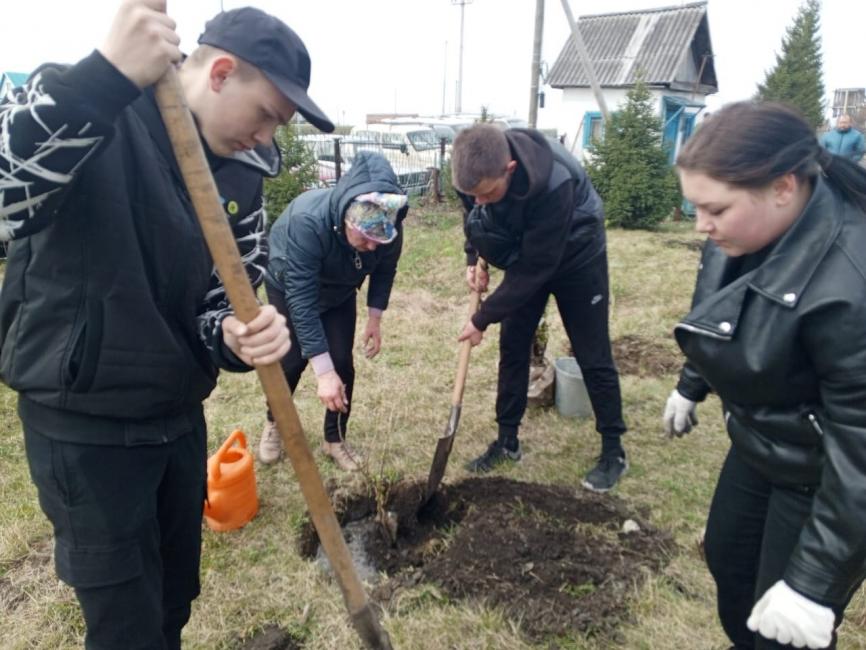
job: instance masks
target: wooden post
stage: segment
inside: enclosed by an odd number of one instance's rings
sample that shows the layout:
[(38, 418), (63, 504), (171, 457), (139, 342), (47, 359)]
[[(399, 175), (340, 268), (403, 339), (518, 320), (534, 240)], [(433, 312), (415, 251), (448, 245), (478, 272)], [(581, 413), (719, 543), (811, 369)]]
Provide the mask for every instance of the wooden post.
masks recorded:
[(574, 18), (570, 7), (567, 0), (561, 0), (562, 5), (568, 22), (570, 26), (578, 56), (580, 62), (587, 74), (588, 79), (605, 122), (609, 121), (609, 114), (605, 99), (595, 73), (594, 68), (590, 59), (578, 25)]

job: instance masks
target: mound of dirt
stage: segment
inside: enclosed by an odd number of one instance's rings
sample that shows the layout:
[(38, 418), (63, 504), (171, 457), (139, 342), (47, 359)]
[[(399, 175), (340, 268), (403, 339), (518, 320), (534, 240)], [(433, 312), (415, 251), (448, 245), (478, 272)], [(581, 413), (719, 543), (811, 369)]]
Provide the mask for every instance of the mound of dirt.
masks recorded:
[(657, 341), (636, 335), (627, 335), (612, 341), (612, 350), (615, 362), (620, 373), (624, 375), (635, 375), (643, 377), (658, 377), (678, 373), (682, 366), (684, 358), (680, 352), (673, 347), (661, 344)]
[[(435, 584), (449, 598), (479, 599), (499, 608), (532, 640), (556, 639), (577, 631), (611, 634), (625, 614), (629, 593), (646, 571), (661, 571), (675, 548), (670, 535), (655, 529), (617, 498), (564, 487), (520, 482), (499, 477), (472, 478), (442, 489), (418, 517), (423, 487), (420, 483), (398, 483), (391, 487), (387, 508), (396, 514), (399, 535), (393, 547), (384, 536), (371, 536), (366, 559), (389, 577), (372, 591), (373, 598), (386, 606), (401, 589), (423, 583)], [(372, 497), (334, 493), (336, 511), (343, 522), (370, 517), (376, 510)], [(311, 523), (302, 536), (302, 553), (312, 558), (318, 542)]]

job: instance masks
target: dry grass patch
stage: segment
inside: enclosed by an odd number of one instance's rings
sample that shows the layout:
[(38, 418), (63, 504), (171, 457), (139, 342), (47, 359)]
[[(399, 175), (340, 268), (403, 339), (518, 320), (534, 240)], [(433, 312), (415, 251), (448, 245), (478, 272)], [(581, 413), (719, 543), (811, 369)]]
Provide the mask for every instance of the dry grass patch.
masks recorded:
[[(562, 648), (587, 650), (680, 648), (718, 650), (727, 646), (716, 617), (713, 584), (693, 544), (703, 527), (718, 470), (728, 446), (717, 399), (699, 406), (700, 426), (687, 438), (670, 442), (661, 434), (660, 419), (665, 401), (676, 380), (675, 373), (637, 372), (622, 375), (624, 410), (630, 430), (625, 440), (632, 468), (615, 493), (660, 528), (670, 530), (680, 551), (660, 574), (649, 573), (629, 594), (627, 617), (615, 640), (577, 634), (552, 643), (529, 643), (519, 623), (479, 600), (456, 600), (435, 585), (420, 584), (401, 592), (381, 618), (396, 647), (410, 650)], [(389, 310), (383, 320), (384, 349), (374, 361), (357, 354), (357, 382), (348, 437), (369, 454), (371, 472), (398, 480), (426, 477), (437, 438), (445, 428), (457, 359), (456, 337), (465, 320), (468, 301), (464, 280), (461, 221), (455, 212), (415, 209), (406, 223), (406, 244)], [(337, 584), (295, 550), (307, 510), (288, 461), (269, 467), (256, 466), (261, 509), (258, 516), (240, 532), (218, 534), (204, 531), (202, 592), (183, 636), (186, 649), (238, 649), (266, 631), (277, 629), (308, 650), (362, 647), (348, 621)], [(4, 631), (3, 648), (80, 648), (82, 625), (72, 592), (58, 582), (46, 557), (49, 528), (42, 517), (27, 471), (13, 393), (0, 386), (0, 554), (0, 605), (0, 623)], [(671, 331), (678, 318), (688, 310), (698, 260), (697, 237), (682, 223), (654, 232), (609, 232), (613, 340), (640, 337), (642, 345), (675, 352)], [(564, 419), (551, 409), (529, 411), (523, 425), (524, 461), (502, 472), (508, 479), (577, 489), (600, 447), (592, 421)], [(461, 465), (484, 449), (495, 433), (493, 414), (496, 387), (497, 327), (493, 327), (472, 355), (462, 417), (445, 482), (453, 484), (467, 476)], [(224, 374), (206, 407), (210, 430), (209, 448), (212, 453), (235, 427), (243, 428), (254, 446), (264, 422), (264, 404), (255, 375)], [(308, 372), (294, 396), (311, 447), (320, 444), (323, 410), (315, 396), (315, 383)], [(855, 598), (841, 633), (840, 648), (866, 647), (866, 603), (861, 592)], [(554, 307), (549, 305), (551, 357), (566, 353), (565, 337)], [(351, 491), (363, 488), (357, 477), (347, 478), (316, 453), (322, 475)]]

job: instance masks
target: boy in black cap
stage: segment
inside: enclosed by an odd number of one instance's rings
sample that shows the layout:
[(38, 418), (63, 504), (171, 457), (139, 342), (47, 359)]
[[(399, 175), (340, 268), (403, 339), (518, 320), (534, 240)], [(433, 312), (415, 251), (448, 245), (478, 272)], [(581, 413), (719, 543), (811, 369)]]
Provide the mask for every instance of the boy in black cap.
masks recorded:
[[(201, 403), (214, 387), (219, 368), (240, 371), (279, 360), (290, 347), (284, 318), (268, 305), (247, 325), (234, 317), (203, 240), (150, 88), (181, 55), (174, 22), (164, 14), (165, 0), (127, 0), (120, 5), (103, 46), (72, 67), (44, 66), (0, 105), (0, 237), (12, 240), (0, 302), (0, 377), (17, 392), (30, 471), (44, 512), (54, 526), (56, 573), (75, 589), (87, 628), (87, 648), (177, 647), (199, 587), (201, 516), (205, 488), (206, 432)], [(310, 60), (301, 40), (280, 20), (250, 8), (222, 13), (207, 24), (200, 46), (181, 66), (179, 76), (200, 131), (217, 185), (251, 280), (259, 285), (266, 263), (261, 175), (277, 173), (280, 159), (272, 145), (273, 131), (297, 110), (324, 131), (334, 127), (307, 94)]]

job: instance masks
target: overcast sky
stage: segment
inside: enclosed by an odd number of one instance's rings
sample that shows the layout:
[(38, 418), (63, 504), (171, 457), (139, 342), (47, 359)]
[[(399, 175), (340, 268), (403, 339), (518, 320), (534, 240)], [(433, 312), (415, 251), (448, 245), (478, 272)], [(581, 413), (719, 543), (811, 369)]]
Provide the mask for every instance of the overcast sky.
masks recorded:
[[(335, 122), (356, 123), (368, 112), (416, 112), (432, 114), (454, 110), (459, 53), (461, 8), (452, 0), (222, 0), (225, 10), (250, 3), (278, 16), (299, 33), (309, 49), (314, 64), (310, 94)], [(476, 112), (484, 105), (499, 113), (527, 118), (535, 0), (471, 0), (465, 7), (462, 110)], [(0, 40), (0, 70), (28, 72), (43, 61), (73, 62), (101, 43), (119, 0), (17, 0), (4, 3)], [(750, 96), (774, 62), (786, 28), (790, 25), (802, 0), (709, 0), (708, 13), (720, 92), (707, 101), (712, 106)], [(824, 0), (821, 16), (825, 83), (829, 97), (835, 87), (866, 87), (866, 60), (860, 55), (866, 23), (866, 3), (861, 0)], [(169, 13), (176, 19), (184, 50), (191, 51), (205, 21), (220, 9), (220, 0), (169, 0)], [(560, 0), (546, 0), (542, 59), (551, 67), (570, 33)], [(570, 0), (574, 16), (682, 4), (672, 0), (606, 0), (602, 3)], [(555, 102), (559, 91), (547, 88), (548, 97)]]

